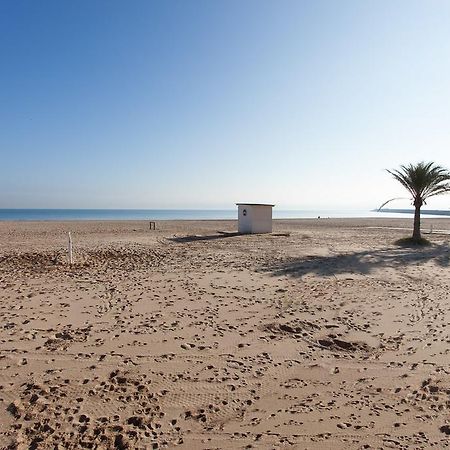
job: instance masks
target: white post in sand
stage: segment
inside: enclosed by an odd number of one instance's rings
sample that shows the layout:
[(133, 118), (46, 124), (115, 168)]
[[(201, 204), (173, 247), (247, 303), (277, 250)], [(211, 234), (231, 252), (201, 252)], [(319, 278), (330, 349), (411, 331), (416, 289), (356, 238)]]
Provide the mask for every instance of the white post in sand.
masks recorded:
[(69, 263), (71, 266), (73, 262), (73, 258), (72, 241), (71, 232), (69, 232), (68, 235), (68, 249), (69, 259)]

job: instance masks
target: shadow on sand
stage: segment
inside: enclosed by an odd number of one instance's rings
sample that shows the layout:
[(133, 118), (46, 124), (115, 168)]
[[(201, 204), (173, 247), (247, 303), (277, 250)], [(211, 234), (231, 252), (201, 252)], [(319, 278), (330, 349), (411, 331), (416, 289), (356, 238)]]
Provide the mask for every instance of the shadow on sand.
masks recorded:
[(352, 273), (366, 275), (379, 268), (395, 268), (409, 265), (422, 263), (432, 260), (440, 267), (448, 267), (450, 264), (450, 247), (445, 244), (440, 244), (427, 247), (394, 247), (378, 250), (373, 250), (333, 255), (334, 256), (308, 256), (296, 258), (290, 258), (279, 263), (273, 264), (265, 267), (263, 271), (269, 271), (275, 276), (287, 275), (294, 277), (301, 277), (308, 274), (314, 274), (322, 276), (331, 276)]
[(180, 237), (167, 238), (171, 241), (178, 243), (186, 243), (198, 241), (207, 241), (239, 236), (243, 234), (236, 232), (222, 232), (218, 231), (217, 234), (211, 235), (192, 235)]

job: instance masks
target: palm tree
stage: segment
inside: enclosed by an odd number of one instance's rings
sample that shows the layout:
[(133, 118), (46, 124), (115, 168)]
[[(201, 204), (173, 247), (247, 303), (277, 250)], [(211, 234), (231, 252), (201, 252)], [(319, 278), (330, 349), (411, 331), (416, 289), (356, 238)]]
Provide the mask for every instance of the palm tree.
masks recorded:
[(412, 197), (413, 204), (415, 208), (414, 222), (414, 226), (412, 238), (414, 242), (421, 242), (420, 219), (420, 210), (423, 204), (426, 204), (426, 200), (430, 197), (445, 193), (450, 191), (450, 172), (446, 169), (431, 162), (427, 163), (421, 162), (416, 164), (410, 164), (407, 166), (401, 165), (400, 169), (386, 170), (408, 190)]

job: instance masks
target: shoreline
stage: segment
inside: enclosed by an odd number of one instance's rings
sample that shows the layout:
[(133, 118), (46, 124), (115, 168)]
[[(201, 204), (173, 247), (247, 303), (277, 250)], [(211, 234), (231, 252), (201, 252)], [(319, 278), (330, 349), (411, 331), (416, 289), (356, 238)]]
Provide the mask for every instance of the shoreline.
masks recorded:
[[(91, 209), (87, 210), (73, 209), (0, 209), (0, 222), (6, 221), (10, 222), (17, 221), (103, 221), (170, 220), (235, 220), (237, 216), (237, 211), (233, 209), (225, 210), (174, 210), (170, 209), (160, 210), (142, 210), (128, 209), (118, 210), (114, 209), (106, 210)], [(285, 210), (275, 208), (273, 212), (273, 220), (281, 220), (290, 219), (294, 220), (323, 218), (340, 219), (360, 219), (367, 218), (386, 219), (397, 218), (401, 219), (413, 217), (413, 213), (405, 210), (380, 211), (374, 210), (344, 209), (326, 210), (322, 209), (310, 210)], [(422, 218), (450, 218), (450, 212), (444, 211), (422, 210)]]
[[(146, 219), (87, 219), (16, 219), (0, 219), (0, 224), (5, 223), (61, 223), (74, 222), (81, 223), (106, 222), (104, 223), (117, 222), (119, 223), (146, 222), (152, 221), (159, 222), (230, 222), (237, 221), (237, 218), (199, 218), (187, 219), (183, 218), (175, 219), (154, 219), (150, 218)], [(414, 216), (390, 217), (389, 216), (383, 217), (360, 216), (350, 217), (325, 217), (300, 217), (272, 218), (273, 222), (291, 221), (319, 221), (323, 220), (334, 221), (387, 221), (395, 220), (402, 221), (412, 221)], [(450, 217), (442, 215), (429, 217), (431, 216), (421, 216), (421, 220), (429, 221), (432, 220), (438, 220), (448, 221)]]

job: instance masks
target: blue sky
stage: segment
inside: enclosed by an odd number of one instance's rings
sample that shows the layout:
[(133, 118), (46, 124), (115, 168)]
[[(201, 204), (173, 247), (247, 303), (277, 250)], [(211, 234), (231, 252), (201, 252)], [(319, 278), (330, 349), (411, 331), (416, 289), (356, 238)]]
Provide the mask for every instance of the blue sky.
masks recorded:
[[(91, 0), (69, 1), (1, 0), (0, 5), (0, 207), (73, 208), (232, 208), (235, 201), (271, 201), (283, 208), (371, 208), (403, 192), (383, 169), (428, 159), (450, 168), (450, 1), (333, 1), (209, 1)], [(450, 196), (430, 201), (429, 207), (450, 207)]]

